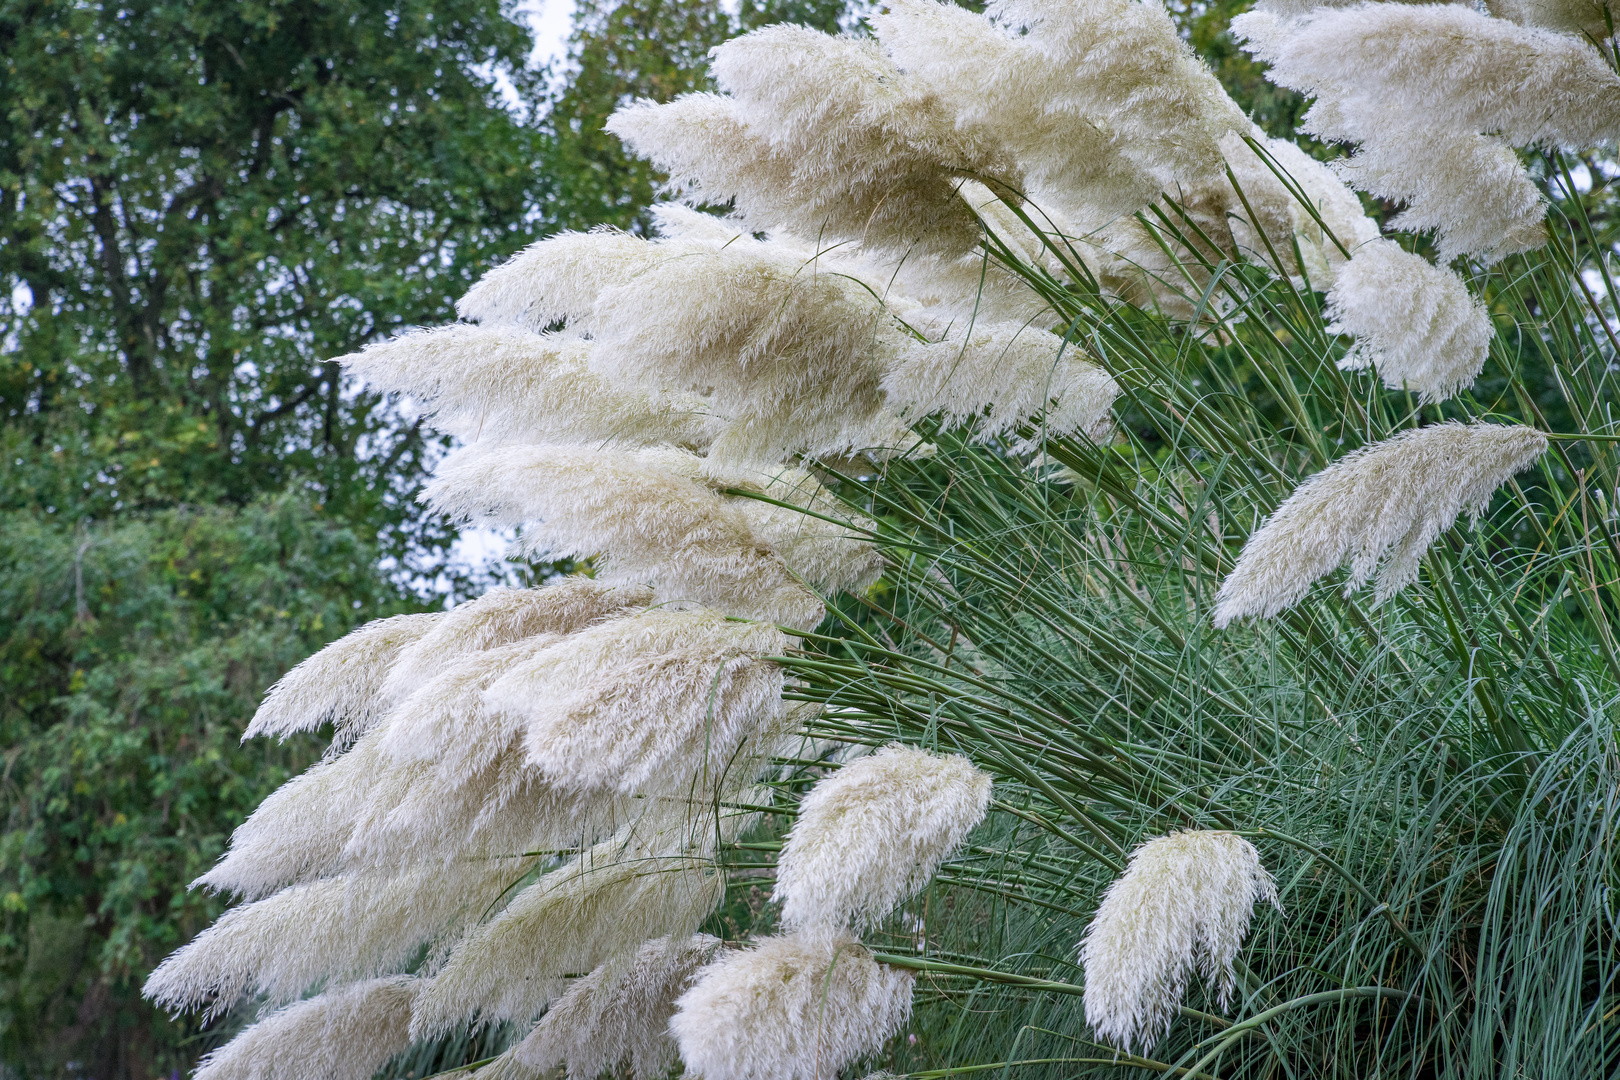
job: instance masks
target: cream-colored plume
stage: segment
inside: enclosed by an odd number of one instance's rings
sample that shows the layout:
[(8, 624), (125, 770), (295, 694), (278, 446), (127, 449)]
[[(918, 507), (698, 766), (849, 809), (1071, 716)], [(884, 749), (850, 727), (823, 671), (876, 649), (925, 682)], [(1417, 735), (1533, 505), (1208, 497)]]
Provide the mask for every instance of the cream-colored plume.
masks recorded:
[(1406, 432), (1353, 452), (1303, 482), (1247, 541), (1235, 567), (1223, 582), (1215, 605), (1214, 622), (1219, 629), (1246, 615), (1269, 619), (1300, 600), (1315, 581), (1347, 562), (1351, 570), (1346, 596), (1376, 575), (1375, 601), (1382, 602), (1416, 579), (1422, 557), (1434, 540), (1464, 512), (1477, 519), (1498, 487), (1546, 452), (1547, 438), (1540, 432), (1525, 426), (1450, 422)]
[(1252, 844), (1231, 832), (1181, 831), (1146, 842), (1132, 852), (1126, 872), (1109, 886), (1080, 946), (1080, 959), (1085, 971), (1085, 1017), (1100, 1038), (1124, 1047), (1151, 1047), (1167, 1030), (1196, 967), (1211, 985), (1224, 1009), (1234, 988), (1233, 963), (1247, 933), (1257, 900), (1278, 904), (1275, 885)]
[(960, 755), (938, 756), (916, 748), (893, 745), (849, 763), (818, 783), (800, 803), (798, 815), (779, 858), (774, 899), (783, 900), (783, 925), (803, 933), (834, 934), (853, 924), (859, 928), (876, 924), (899, 904), (925, 886), (939, 866), (985, 816), (992, 785), (991, 778)]
[(678, 998), (698, 970), (728, 952), (718, 938), (700, 934), (687, 937), (663, 937), (645, 943), (633, 952), (609, 961), (572, 984), (563, 996), (552, 1004), (532, 1032), (511, 1052), (518, 1064), (544, 1072), (561, 1064), (573, 1080), (590, 1080), (606, 1072), (631, 1080), (661, 1080), (675, 1063), (677, 1047), (668, 1025)]
[[(1084, 434), (1099, 441), (1112, 429), (1111, 407), (1121, 390), (1106, 371), (1087, 360), (1078, 347), (1051, 333), (1019, 324), (983, 323), (934, 343), (913, 343), (904, 351), (902, 362), (886, 375), (883, 386), (892, 403), (908, 415), (919, 417), (941, 411), (946, 425), (971, 425), (981, 440), (1016, 434), (1018, 428), (1040, 414), (1042, 435)], [(1019, 444), (1018, 450), (1028, 450), (1037, 439)]]
[(1247, 131), (1251, 125), (1212, 72), (1180, 36), (1164, 8), (1151, 0), (997, 0), (986, 7), (990, 16), (1008, 27), (1029, 27), (1027, 41), (1064, 68), (1071, 80), (1064, 91), (1065, 107), (1103, 123), (1127, 155), (1164, 190), (1219, 178), (1223, 168), (1218, 142), (1228, 131)]
[(1231, 28), (1253, 55), (1270, 64), (1269, 80), (1319, 98), (1306, 117), (1307, 129), (1328, 139), (1355, 141), (1372, 138), (1385, 126), (1425, 128), (1451, 134), (1494, 134), (1513, 146), (1590, 146), (1620, 139), (1620, 78), (1592, 44), (1577, 37), (1518, 25), (1491, 17), (1462, 4), (1415, 5), (1372, 2), (1346, 8), (1322, 8), (1292, 20), (1259, 11), (1234, 18)]
[(1485, 6), (1493, 15), (1526, 26), (1534, 26), (1600, 41), (1611, 36), (1614, 26), (1620, 26), (1620, 12), (1613, 0), (1486, 0)]
[(351, 743), (385, 713), (388, 704), (379, 692), (394, 658), (402, 649), (428, 632), (443, 613), (399, 615), (367, 623), (298, 664), (271, 688), (243, 734), (243, 739), (261, 735), (285, 735), (314, 730), (330, 721), (335, 727), (334, 744), (340, 746)]
[[(770, 545), (797, 574), (822, 593), (858, 592), (870, 586), (880, 575), (885, 562), (868, 538), (877, 530), (874, 522), (854, 512), (806, 470), (782, 466), (763, 471), (717, 467), (704, 463), (701, 478), (719, 490), (743, 493), (728, 496), (727, 503), (745, 516), (754, 535)], [(848, 522), (849, 529), (837, 522)]]
[(646, 272), (658, 257), (647, 240), (605, 227), (588, 233), (564, 232), (531, 245), (505, 263), (484, 275), (456, 305), (459, 316), (488, 325), (515, 325), (538, 331), (588, 317), (601, 290)]
[(485, 697), (490, 709), (522, 719), (529, 760), (552, 785), (588, 793), (680, 792), (703, 778), (722, 776), (740, 741), (772, 725), (781, 715), (782, 672), (768, 657), (790, 649), (791, 639), (767, 624), (729, 621), (714, 611), (659, 609), (580, 632), (516, 667), (489, 688)]
[(571, 442), (628, 447), (665, 444), (703, 447), (711, 436), (706, 403), (692, 395), (675, 395), (613, 386), (590, 368), (591, 341), (568, 335), (533, 332), (522, 327), (455, 325), (409, 332), (340, 360), (372, 389), (405, 394), (432, 417), (434, 425), (466, 442)]
[(465, 655), (505, 645), (539, 634), (568, 634), (598, 622), (646, 608), (654, 599), (650, 590), (634, 585), (615, 586), (577, 575), (537, 588), (517, 589), (498, 586), (444, 614), (430, 631), (400, 651), (384, 685), (384, 696), (399, 703), (431, 679), (443, 673), (447, 665)]
[(310, 880), (336, 870), (357, 818), (362, 814), (374, 784), (388, 776), (392, 762), (380, 749), (383, 729), (374, 729), (361, 738), (353, 749), (334, 759), (318, 762), (271, 793), (233, 833), (229, 850), (211, 870), (190, 884), (255, 900), (297, 882)]
[(1463, 255), (1473, 255), (1487, 262), (1543, 246), (1549, 238), (1544, 223), (1546, 204), (1513, 149), (1500, 139), (1484, 135), (1443, 133), (1421, 127), (1385, 129), (1363, 143), (1353, 156), (1338, 163), (1338, 171), (1356, 187), (1380, 199), (1405, 204), (1405, 210), (1390, 222), (1391, 228), (1417, 232), (1434, 230), (1441, 263)]
[(289, 887), (270, 897), (230, 909), (194, 939), (165, 959), (147, 979), (142, 995), (171, 1010), (201, 1009), (206, 1018), (222, 1014), (246, 994), (261, 993), (272, 1003), (291, 1002), (319, 984), (372, 978), (405, 970), (427, 945), (449, 940), (477, 921), (537, 864), (535, 859), (471, 859), (444, 865), (426, 862), (395, 873), (384, 870), (331, 877)]
[(422, 981), (408, 975), (355, 983), (288, 1006), (248, 1026), (225, 1045), (202, 1057), (192, 1080), (350, 1080), (371, 1075), (411, 1044), (408, 1034), (411, 1004)]
[(1482, 370), (1495, 332), (1487, 310), (1457, 275), (1405, 250), (1393, 241), (1380, 239), (1362, 246), (1340, 271), (1327, 297), (1326, 311), (1331, 321), (1329, 332), (1355, 335), (1356, 342), (1338, 365), (1347, 370), (1375, 368), (1386, 387), (1414, 391), (1422, 403), (1445, 400), (1471, 385)]
[(735, 201), (738, 214), (757, 229), (784, 228), (822, 243), (852, 241), (877, 249), (959, 255), (973, 248), (980, 234), (972, 215), (955, 195), (962, 177), (975, 176), (1018, 188), (1017, 168), (995, 145), (959, 129), (926, 84), (897, 70), (873, 42), (826, 35), (804, 27), (777, 24), (726, 42), (713, 52), (716, 82), (731, 96), (689, 95), (663, 106), (642, 101), (616, 112), (607, 127), (633, 150), (654, 160), (693, 201)]
[(694, 985), (679, 998), (670, 1026), (689, 1074), (708, 1080), (825, 1080), (862, 1056), (876, 1051), (905, 1024), (911, 1013), (913, 977), (909, 972), (881, 965), (848, 933), (828, 939), (805, 939), (793, 936), (765, 938), (750, 950), (725, 956), (701, 971)]
[(460, 450), (444, 463), (421, 497), (437, 511), (480, 524), (527, 525), (523, 541), (528, 550), (554, 557), (600, 555), (599, 580), (653, 583), (660, 601), (695, 601), (739, 616), (761, 618), (809, 630), (824, 615), (819, 599), (802, 586), (782, 558), (752, 534), (745, 517), (711, 489), (662, 466), (660, 456), (570, 447), (525, 446)]
[(501, 913), (460, 941), (417, 1002), (410, 1026), (414, 1039), (435, 1038), (465, 1023), (531, 1019), (566, 988), (566, 975), (587, 971), (657, 936), (690, 936), (724, 898), (724, 876), (701, 849), (717, 828), (698, 811), (677, 806), (674, 814), (652, 815), (626, 828), (623, 834), (592, 847), (522, 890)]

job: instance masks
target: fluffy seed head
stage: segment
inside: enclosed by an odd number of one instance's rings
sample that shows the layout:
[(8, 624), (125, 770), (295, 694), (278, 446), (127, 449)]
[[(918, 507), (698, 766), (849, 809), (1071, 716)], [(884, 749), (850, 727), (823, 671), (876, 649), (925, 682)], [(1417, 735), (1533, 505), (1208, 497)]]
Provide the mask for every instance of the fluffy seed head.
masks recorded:
[(1233, 962), (1246, 935), (1257, 899), (1278, 903), (1274, 883), (1251, 843), (1229, 832), (1182, 831), (1144, 843), (1132, 852), (1126, 872), (1109, 886), (1081, 944), (1080, 957), (1085, 973), (1084, 1001), (1087, 1021), (1101, 1038), (1125, 1047), (1150, 1047), (1166, 1032), (1195, 966), (1214, 987), (1224, 1008), (1234, 987)]
[(1330, 332), (1352, 334), (1358, 340), (1338, 365), (1348, 371), (1374, 367), (1388, 388), (1414, 390), (1423, 403), (1445, 400), (1473, 383), (1486, 361), (1495, 331), (1486, 309), (1457, 275), (1405, 250), (1391, 240), (1379, 240), (1362, 246), (1340, 271), (1326, 298)]
[(441, 616), (441, 612), (396, 616), (367, 623), (303, 661), (272, 686), (243, 735), (243, 739), (261, 735), (284, 735), (314, 730), (329, 721), (335, 725), (334, 746), (348, 745), (387, 711), (380, 690), (394, 659), (402, 649), (428, 632)]
[(1511, 145), (1586, 146), (1614, 142), (1620, 135), (1620, 79), (1595, 47), (1578, 37), (1527, 27), (1491, 17), (1462, 4), (1409, 4), (1370, 2), (1351, 7), (1318, 9), (1295, 19), (1255, 11), (1233, 19), (1232, 29), (1253, 55), (1270, 64), (1269, 80), (1319, 99), (1306, 117), (1306, 129), (1327, 139), (1354, 141), (1371, 138), (1385, 125), (1412, 126), (1453, 134), (1495, 134)]
[(352, 984), (288, 1006), (249, 1026), (227, 1044), (201, 1058), (193, 1080), (344, 1080), (371, 1075), (410, 1044), (408, 1032), (412, 1001), (422, 981), (407, 975)]
[(413, 1039), (435, 1038), (468, 1021), (523, 1020), (534, 1016), (565, 989), (565, 975), (590, 969), (651, 939), (663, 936), (689, 937), (724, 898), (724, 877), (710, 860), (690, 852), (693, 832), (703, 832), (704, 822), (682, 818), (662, 824), (645, 820), (627, 828), (623, 835), (594, 846), (522, 890), (501, 913), (462, 939), (417, 1002), (411, 1023)]
[(702, 970), (693, 986), (680, 997), (670, 1024), (689, 1072), (706, 1080), (818, 1080), (838, 1074), (849, 1063), (877, 1049), (910, 1018), (913, 978), (910, 973), (878, 964), (848, 933), (831, 938), (767, 937), (751, 950), (729, 955)]
[[(466, 442), (575, 442), (621, 446), (671, 444), (701, 447), (709, 442), (707, 408), (699, 398), (615, 387), (590, 368), (591, 341), (568, 335), (533, 332), (522, 327), (455, 324), (434, 329), (413, 331), (341, 359), (347, 369), (376, 390), (406, 394), (432, 417), (434, 425)], [(611, 247), (614, 239), (605, 236), (598, 242)]]
[(868, 926), (878, 922), (898, 904), (925, 886), (940, 864), (985, 816), (992, 785), (991, 778), (960, 755), (939, 756), (911, 747), (893, 745), (841, 767), (835, 774), (819, 782), (800, 803), (799, 814), (780, 856), (774, 898), (783, 900), (783, 924), (804, 932), (835, 933), (847, 925)]
[(489, 688), (485, 696), (490, 708), (521, 719), (527, 730), (528, 761), (558, 787), (592, 793), (684, 789), (695, 776), (721, 776), (739, 741), (760, 731), (781, 715), (782, 670), (762, 657), (783, 653), (791, 643), (779, 630), (765, 624), (728, 621), (715, 612), (660, 609), (577, 633), (518, 666)]
[(479, 523), (506, 526), (526, 523), (525, 546), (553, 557), (601, 555), (600, 581), (653, 583), (660, 601), (697, 602), (744, 617), (762, 617), (788, 625), (813, 627), (823, 616), (820, 600), (802, 586), (779, 556), (752, 534), (744, 517), (713, 490), (662, 466), (659, 456), (568, 447), (528, 446), (461, 450), (443, 465), (420, 497), (440, 512)]
[(1054, 435), (1081, 433), (1100, 440), (1111, 428), (1111, 407), (1121, 390), (1107, 372), (1084, 359), (1078, 347), (1051, 333), (1019, 324), (983, 323), (930, 344), (914, 343), (905, 348), (902, 361), (885, 375), (883, 386), (893, 404), (909, 415), (920, 416), (939, 411), (948, 425), (972, 424), (981, 440), (1012, 434), (1021, 425), (1041, 414), (1043, 432)]
[(1303, 482), (1247, 541), (1235, 567), (1223, 582), (1215, 604), (1214, 623), (1219, 629), (1244, 616), (1270, 618), (1299, 601), (1315, 581), (1347, 562), (1351, 570), (1346, 596), (1377, 574), (1375, 601), (1382, 602), (1416, 579), (1421, 558), (1433, 541), (1464, 512), (1477, 519), (1496, 489), (1516, 473), (1529, 467), (1548, 448), (1545, 435), (1525, 426), (1449, 422), (1407, 432), (1353, 452)]
[(456, 304), (460, 317), (489, 325), (516, 325), (540, 332), (555, 324), (587, 318), (601, 290), (645, 272), (656, 255), (647, 240), (604, 227), (589, 233), (564, 232), (531, 245), (500, 266), (489, 272)]
[(608, 1071), (631, 1080), (656, 1080), (666, 1075), (675, 1062), (677, 1047), (668, 1027), (677, 999), (699, 969), (728, 952), (718, 938), (700, 934), (689, 937), (664, 937), (647, 942), (632, 953), (611, 960), (572, 984), (566, 993), (551, 1005), (533, 1031), (512, 1052), (517, 1063), (536, 1070), (549, 1070), (561, 1063), (574, 1078), (595, 1077)]

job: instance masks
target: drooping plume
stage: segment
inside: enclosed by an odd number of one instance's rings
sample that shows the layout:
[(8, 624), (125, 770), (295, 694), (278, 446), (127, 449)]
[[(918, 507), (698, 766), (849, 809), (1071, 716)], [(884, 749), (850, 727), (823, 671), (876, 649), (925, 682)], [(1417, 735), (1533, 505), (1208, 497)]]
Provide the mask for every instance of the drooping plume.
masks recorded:
[(698, 397), (615, 387), (590, 367), (591, 341), (568, 335), (532, 332), (521, 327), (454, 325), (408, 333), (341, 359), (346, 368), (374, 389), (405, 394), (431, 416), (434, 426), (467, 442), (568, 442), (625, 447), (670, 444), (701, 448), (711, 438), (706, 404)]
[(1457, 275), (1431, 264), (1388, 240), (1379, 240), (1362, 246), (1342, 269), (1327, 296), (1327, 315), (1333, 320), (1328, 331), (1355, 335), (1356, 341), (1339, 365), (1348, 371), (1374, 367), (1386, 386), (1392, 389), (1409, 388), (1423, 403), (1442, 401), (1471, 385), (1482, 370), (1495, 332), (1487, 311)]
[(926, 885), (940, 864), (985, 816), (992, 785), (990, 777), (959, 755), (938, 756), (919, 749), (894, 744), (848, 764), (817, 784), (800, 803), (799, 814), (779, 858), (774, 899), (783, 900), (783, 924), (803, 932), (834, 933), (853, 923), (857, 928), (877, 923), (897, 905)]
[(910, 1015), (913, 979), (909, 972), (880, 965), (852, 936), (845, 934), (828, 939), (766, 938), (752, 949), (727, 956), (702, 970), (693, 986), (679, 999), (670, 1025), (688, 1070), (708, 1080), (819, 1080), (836, 1074), (855, 1059), (875, 1051), (904, 1024)]
[(1247, 541), (1234, 568), (1221, 585), (1213, 620), (1219, 629), (1246, 615), (1270, 618), (1299, 601), (1315, 581), (1347, 562), (1351, 570), (1346, 596), (1376, 575), (1375, 601), (1382, 602), (1416, 579), (1422, 557), (1434, 540), (1464, 512), (1477, 518), (1497, 488), (1546, 452), (1547, 438), (1540, 432), (1525, 426), (1449, 422), (1407, 432), (1353, 452), (1303, 482)]
[(412, 1001), (422, 981), (407, 975), (352, 984), (283, 1008), (247, 1027), (228, 1043), (204, 1056), (193, 1074), (194, 1080), (349, 1080), (370, 1075), (411, 1044), (408, 1032)]
[(562, 1063), (571, 1078), (592, 1078), (609, 1071), (628, 1080), (656, 1080), (665, 1076), (676, 1061), (677, 1047), (668, 1025), (678, 999), (699, 969), (728, 952), (718, 938), (700, 934), (684, 938), (668, 937), (651, 940), (630, 954), (611, 960), (572, 984), (563, 996), (552, 1004), (531, 1033), (511, 1052), (516, 1062), (534, 1070), (549, 1070)]
[(1234, 987), (1233, 962), (1247, 933), (1256, 901), (1278, 902), (1275, 886), (1251, 843), (1230, 832), (1181, 831), (1144, 843), (1132, 852), (1126, 872), (1109, 886), (1081, 944), (1080, 957), (1085, 973), (1084, 1001), (1087, 1021), (1101, 1038), (1126, 1048), (1151, 1046), (1166, 1032), (1196, 967), (1212, 986), (1223, 1009)]
[(417, 1000), (411, 1024), (413, 1038), (435, 1038), (465, 1023), (531, 1019), (566, 989), (566, 976), (591, 969), (655, 937), (689, 937), (724, 898), (724, 878), (710, 859), (688, 850), (693, 833), (714, 835), (715, 825), (694, 809), (669, 821), (660, 818), (628, 826), (622, 835), (594, 846), (522, 890), (498, 916), (467, 933)]
[(333, 742), (341, 746), (353, 742), (385, 712), (388, 703), (379, 691), (398, 652), (428, 632), (443, 613), (429, 613), (396, 616), (367, 623), (303, 661), (272, 686), (243, 735), (243, 739), (261, 735), (285, 735), (314, 730), (331, 721), (337, 730)]
[(1017, 324), (985, 323), (933, 343), (913, 343), (903, 351), (901, 363), (886, 374), (883, 386), (891, 401), (908, 415), (922, 416), (940, 412), (946, 425), (971, 425), (982, 440), (1015, 433), (1018, 427), (1040, 414), (1042, 433), (1053, 435), (1083, 434), (1099, 440), (1111, 429), (1111, 407), (1121, 390), (1106, 371), (1086, 359), (1077, 346), (1049, 332)]
[(578, 633), (513, 668), (486, 692), (489, 707), (523, 720), (528, 759), (554, 786), (586, 792), (679, 791), (701, 777), (721, 777), (739, 742), (769, 726), (781, 716), (781, 668), (764, 658), (787, 651), (791, 643), (781, 632), (766, 624), (731, 621), (712, 611), (656, 610)]
[(526, 525), (523, 541), (528, 550), (553, 557), (602, 555), (598, 578), (615, 583), (653, 583), (661, 600), (699, 602), (743, 617), (756, 617), (807, 628), (821, 621), (822, 607), (778, 555), (754, 536), (744, 516), (711, 489), (662, 466), (658, 455), (564, 447), (524, 446), (461, 450), (440, 468), (421, 496), (437, 511), (483, 525)]

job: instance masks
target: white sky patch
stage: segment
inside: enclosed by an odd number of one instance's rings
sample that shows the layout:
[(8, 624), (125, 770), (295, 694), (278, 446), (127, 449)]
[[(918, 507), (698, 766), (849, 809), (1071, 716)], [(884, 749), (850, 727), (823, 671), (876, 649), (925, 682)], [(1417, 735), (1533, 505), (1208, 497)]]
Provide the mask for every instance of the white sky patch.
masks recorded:
[(572, 20), (575, 7), (574, 0), (529, 0), (515, 10), (516, 17), (528, 25), (535, 37), (534, 48), (529, 57), (528, 66), (537, 69), (552, 61), (559, 61), (566, 56), (567, 40), (572, 28)]

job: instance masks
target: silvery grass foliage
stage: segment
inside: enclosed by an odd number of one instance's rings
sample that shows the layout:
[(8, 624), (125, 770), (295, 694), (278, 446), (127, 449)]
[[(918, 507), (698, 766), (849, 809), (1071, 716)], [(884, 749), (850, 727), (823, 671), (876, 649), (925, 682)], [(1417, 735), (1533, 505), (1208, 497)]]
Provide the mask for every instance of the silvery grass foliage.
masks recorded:
[[(1253, 128), (1153, 1), (1005, 0), (978, 14), (930, 0), (894, 0), (859, 38), (768, 26), (715, 50), (716, 92), (624, 106), (609, 126), (672, 177), (653, 235), (562, 233), (490, 271), (459, 304), (464, 324), (410, 333), (343, 360), (368, 382), (409, 396), (460, 442), (421, 497), (457, 520), (518, 528), (521, 553), (588, 560), (590, 573), (362, 628), (298, 667), (269, 693), (249, 736), (333, 727), (332, 753), (263, 803), (201, 884), (242, 901), (153, 972), (146, 992), (167, 1006), (255, 1018), (199, 1070), (208, 1079), (353, 1076), (474, 1039), (497, 1054), (464, 1066), (490, 1078), (547, 1075), (817, 1080), (868, 1067), (925, 1078), (958, 1066), (1068, 1075), (1137, 1069), (1197, 1076), (1594, 1075), (1620, 1050), (1614, 894), (1617, 525), (1609, 382), (1617, 357), (1611, 241), (1594, 233), (1563, 151), (1613, 145), (1620, 127), (1612, 24), (1574, 1), (1473, 8), (1271, 1), (1236, 27), (1282, 82), (1312, 95), (1311, 130), (1354, 151), (1332, 166)], [(1433, 233), (1437, 258), (1366, 216), (1352, 186), (1407, 205), (1396, 225)], [(764, 881), (778, 903), (732, 941), (716, 911)]]

